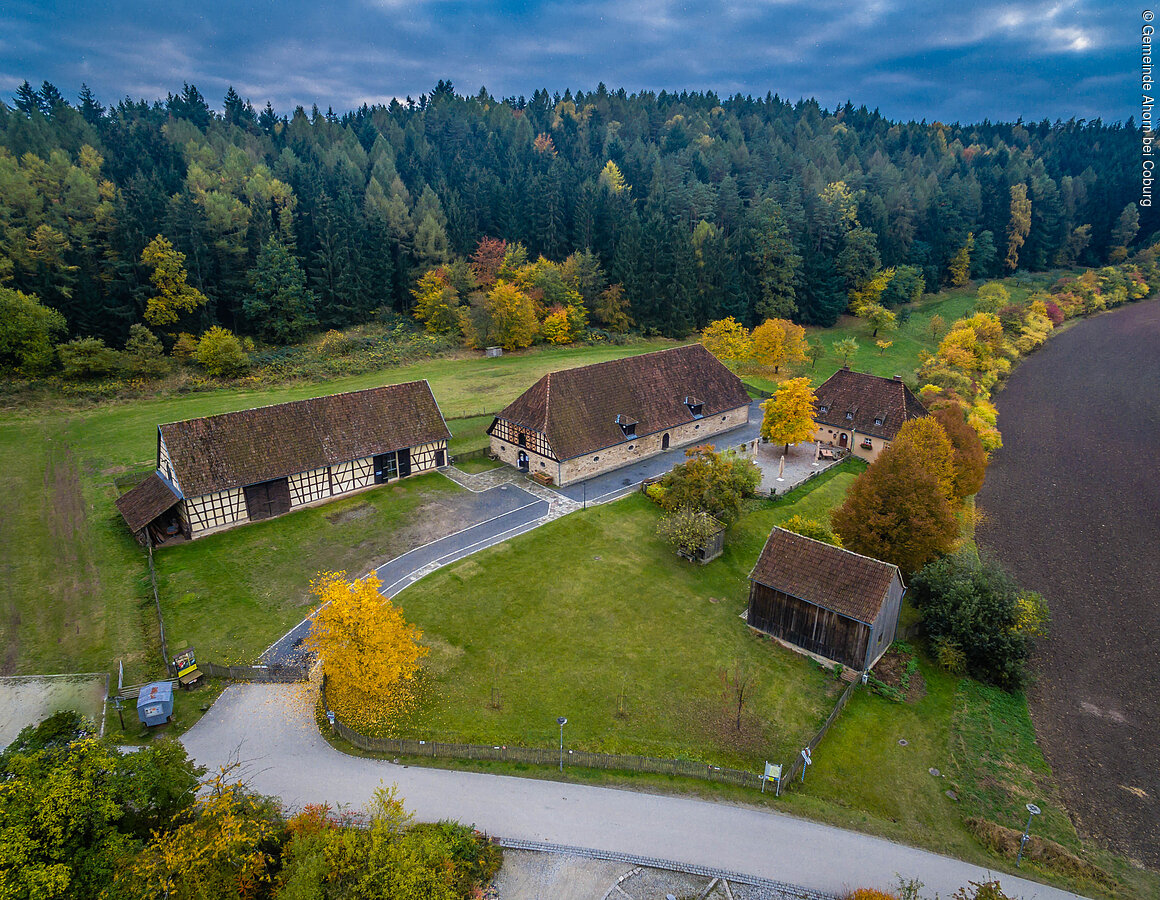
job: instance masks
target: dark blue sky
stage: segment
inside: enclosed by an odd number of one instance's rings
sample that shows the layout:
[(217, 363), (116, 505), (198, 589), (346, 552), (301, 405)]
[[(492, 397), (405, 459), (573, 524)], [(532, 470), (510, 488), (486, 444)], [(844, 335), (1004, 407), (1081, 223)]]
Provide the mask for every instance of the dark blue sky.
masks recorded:
[(830, 108), (849, 99), (897, 118), (943, 120), (1139, 117), (1139, 89), (1141, 6), (1117, 2), (981, 2), (746, 0), (741, 2), (649, 0), (337, 0), (263, 0), (213, 3), (209, 0), (126, 0), (119, 2), (45, 0), (37, 3), (7, 2), (0, 11), (0, 93), (7, 102), (21, 81), (51, 81), (71, 100), (85, 81), (105, 104), (123, 97), (156, 99), (192, 81), (218, 109), (229, 84), (260, 108), (270, 99), (280, 113), (314, 103), (337, 110), (427, 92), (440, 77), (450, 79), (460, 93), (475, 93), (482, 84), (495, 96), (529, 95), (535, 90), (593, 89), (601, 80), (612, 89), (715, 90), (721, 94), (774, 92), (790, 99), (813, 96)]

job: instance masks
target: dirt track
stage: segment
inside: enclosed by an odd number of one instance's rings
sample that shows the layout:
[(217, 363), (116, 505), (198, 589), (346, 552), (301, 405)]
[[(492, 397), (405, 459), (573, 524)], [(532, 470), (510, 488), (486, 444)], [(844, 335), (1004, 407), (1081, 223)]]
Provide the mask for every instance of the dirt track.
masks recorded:
[(1020, 365), (997, 400), (1005, 447), (994, 456), (979, 500), (986, 517), (978, 539), (1023, 585), (1046, 595), (1052, 612), (1051, 636), (1041, 644), (1036, 664), (1039, 680), (1029, 694), (1039, 737), (1080, 831), (1155, 869), (1160, 865), (1160, 487), (1160, 300), (1151, 300), (1079, 323)]

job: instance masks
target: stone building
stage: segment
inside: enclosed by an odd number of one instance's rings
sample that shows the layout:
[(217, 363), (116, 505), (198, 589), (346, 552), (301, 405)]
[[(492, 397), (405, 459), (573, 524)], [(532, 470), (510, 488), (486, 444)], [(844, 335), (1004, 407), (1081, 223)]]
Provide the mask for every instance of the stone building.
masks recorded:
[(698, 343), (686, 346), (550, 373), (499, 413), (488, 430), (492, 455), (524, 472), (542, 473), (559, 485), (570, 484), (635, 462), (668, 449), (705, 442), (714, 435), (744, 425), (748, 420), (750, 398), (739, 378)]
[(747, 624), (777, 638), (789, 646), (860, 671), (870, 669), (894, 641), (905, 586), (896, 566), (778, 528), (774, 528), (751, 574)]
[(449, 432), (426, 381), (416, 381), (188, 420), (157, 426), (157, 471), (116, 501), (130, 529), (144, 541), (146, 528), (155, 544), (178, 535), (194, 538), (232, 526), (269, 517), (445, 465)]
[(836, 372), (816, 390), (815, 440), (823, 444), (851, 450), (853, 454), (872, 462), (882, 449), (894, 439), (905, 421), (928, 415), (927, 410), (899, 376), (890, 378), (852, 371), (846, 366)]

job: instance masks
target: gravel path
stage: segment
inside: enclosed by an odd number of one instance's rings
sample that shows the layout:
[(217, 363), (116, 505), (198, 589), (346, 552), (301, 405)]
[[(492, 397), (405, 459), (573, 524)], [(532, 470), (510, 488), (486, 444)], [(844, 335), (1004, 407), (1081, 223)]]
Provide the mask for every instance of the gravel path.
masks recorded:
[[(422, 820), (456, 819), (503, 837), (625, 853), (738, 872), (837, 894), (856, 886), (894, 887), (897, 872), (923, 880), (931, 896), (937, 890), (945, 899), (970, 880), (985, 881), (989, 873), (973, 865), (876, 838), (749, 807), (559, 782), (398, 765), (385, 761), (346, 756), (335, 751), (319, 735), (313, 719), (316, 685), (240, 684), (229, 686), (211, 709), (182, 739), (193, 759), (213, 769), (236, 760), (241, 774), (258, 792), (278, 796), (290, 807), (323, 802), (362, 808), (380, 782), (397, 783), (408, 807)], [(1075, 894), (1005, 875), (1001, 879), (1007, 893), (1030, 900), (1063, 900)]]
[(1045, 594), (1052, 614), (1050, 637), (1041, 643), (1036, 666), (1039, 678), (1028, 694), (1038, 734), (1081, 832), (1101, 837), (1119, 851), (1150, 866), (1160, 868), (1160, 587), (1160, 353), (1160, 301), (1154, 299), (1080, 322), (1018, 366), (997, 401), (1005, 447), (994, 456), (978, 499), (985, 515), (978, 539), (1022, 585)]

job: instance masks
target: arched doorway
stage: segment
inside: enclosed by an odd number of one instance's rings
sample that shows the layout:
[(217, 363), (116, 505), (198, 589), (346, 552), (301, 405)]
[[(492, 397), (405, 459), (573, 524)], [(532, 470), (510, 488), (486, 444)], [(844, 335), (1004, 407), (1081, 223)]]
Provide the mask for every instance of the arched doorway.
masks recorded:
[(840, 434), (839, 441), (839, 446), (843, 448), (847, 447), (848, 441), (848, 435), (844, 432)]
[(670, 435), (667, 433), (665, 433), (662, 438), (662, 444), (661, 449), (665, 450), (669, 449), (670, 441)]
[(527, 453), (521, 450), (518, 454), (517, 461), (518, 468), (522, 472), (527, 472), (529, 469), (529, 458)]

